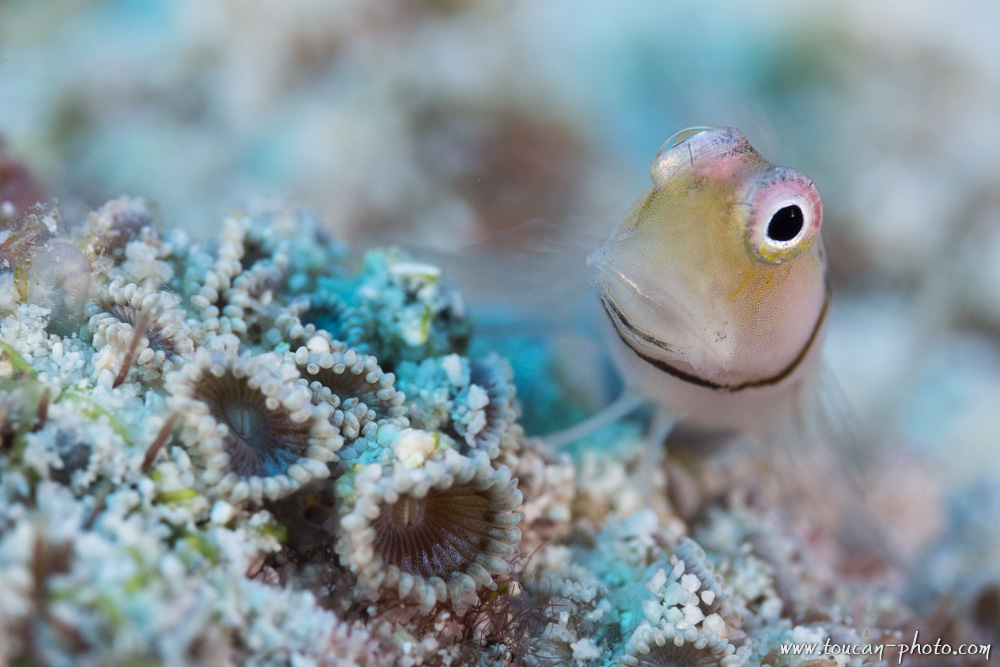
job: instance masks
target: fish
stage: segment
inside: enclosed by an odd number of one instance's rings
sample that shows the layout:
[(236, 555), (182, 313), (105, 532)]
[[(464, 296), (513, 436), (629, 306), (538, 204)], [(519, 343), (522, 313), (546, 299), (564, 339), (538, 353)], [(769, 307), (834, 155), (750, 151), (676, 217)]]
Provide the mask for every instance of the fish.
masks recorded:
[(830, 302), (825, 253), (821, 237), (822, 201), (815, 184), (804, 173), (768, 162), (736, 128), (692, 127), (675, 132), (660, 148), (650, 166), (651, 188), (644, 193), (601, 245), (588, 256), (589, 280), (605, 312), (612, 357), (626, 385), (618, 413), (644, 402), (658, 408), (664, 424), (683, 423), (718, 431), (734, 431), (762, 436), (775, 431), (797, 410), (805, 387), (815, 380)]
[(822, 236), (823, 203), (815, 183), (800, 171), (771, 163), (755, 150), (738, 129), (691, 126), (666, 139), (650, 165), (651, 186), (609, 235), (588, 257), (589, 281), (603, 307), (611, 355), (626, 385), (619, 398), (587, 422), (572, 427), (573, 438), (646, 405), (654, 407), (639, 483), (647, 496), (653, 487), (651, 471), (660, 466), (667, 437), (680, 426), (687, 441), (701, 444), (747, 439), (762, 445), (759, 471), (769, 477), (790, 520), (830, 536), (844, 567), (878, 568), (899, 562), (884, 540), (884, 531), (865, 502), (855, 455), (864, 445), (851, 427), (851, 417), (822, 361), (821, 350), (832, 300)]
[[(612, 359), (624, 386), (617, 398), (582, 420), (539, 436), (551, 451), (609, 445), (609, 439), (590, 436), (643, 408), (653, 409), (635, 482), (641, 498), (652, 498), (668, 455), (677, 450), (672, 467), (725, 452), (729, 460), (745, 460), (757, 478), (747, 486), (771, 497), (772, 506), (782, 509), (791, 525), (808, 526), (809, 535), (827, 535), (846, 568), (873, 567), (896, 563), (896, 555), (886, 547), (883, 529), (865, 502), (858, 454), (867, 445), (854, 430), (854, 420), (821, 356), (831, 303), (826, 254), (822, 239), (823, 203), (815, 183), (801, 171), (769, 162), (736, 128), (696, 126), (677, 131), (662, 144), (649, 167), (651, 185), (602, 240), (573, 225), (570, 241), (592, 243), (586, 261), (589, 283), (596, 295), (605, 332), (601, 348)], [(510, 289), (521, 305), (541, 284), (549, 289), (553, 282), (528, 271), (512, 271), (489, 282), (509, 284), (515, 273), (534, 279), (536, 288)], [(542, 245), (545, 251), (569, 246), (562, 237)], [(545, 264), (562, 267), (554, 252), (544, 252)], [(576, 365), (587, 364), (587, 358), (573, 358)], [(474, 265), (483, 274), (485, 261)]]

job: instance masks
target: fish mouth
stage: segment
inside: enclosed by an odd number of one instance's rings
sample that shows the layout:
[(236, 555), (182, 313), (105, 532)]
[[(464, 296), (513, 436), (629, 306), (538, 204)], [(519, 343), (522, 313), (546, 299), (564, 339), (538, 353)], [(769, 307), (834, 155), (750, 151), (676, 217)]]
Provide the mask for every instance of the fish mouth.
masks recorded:
[(649, 354), (638, 346), (635, 341), (641, 340), (664, 352), (671, 353), (675, 348), (668, 343), (653, 336), (637, 327), (623, 310), (605, 283), (603, 289), (598, 292), (605, 310), (612, 322), (618, 335), (624, 344), (643, 361), (663, 372), (687, 383), (726, 393), (737, 393), (746, 390), (778, 385), (791, 377), (809, 355), (820, 335), (824, 326), (829, 307), (830, 297), (829, 289), (825, 292), (823, 304), (810, 335), (796, 356), (784, 367), (777, 372), (768, 376), (731, 383), (721, 382), (716, 379), (690, 372), (659, 355), (655, 356)]
[(716, 332), (714, 341), (708, 338), (709, 327), (700, 324), (689, 310), (679, 301), (669, 295), (648, 295), (622, 273), (608, 271), (607, 267), (596, 265), (602, 274), (592, 282), (617, 331), (629, 346), (647, 356), (675, 365), (687, 367), (705, 377), (717, 377), (733, 367), (735, 336), (730, 332)]

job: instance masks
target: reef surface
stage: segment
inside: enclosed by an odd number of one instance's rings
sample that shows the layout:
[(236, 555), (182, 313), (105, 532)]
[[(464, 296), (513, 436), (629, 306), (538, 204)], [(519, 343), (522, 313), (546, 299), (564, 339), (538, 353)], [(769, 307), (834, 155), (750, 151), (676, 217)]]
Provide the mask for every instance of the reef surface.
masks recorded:
[[(68, 232), (56, 208), (5, 208), (0, 339), (0, 657), (30, 664), (487, 665), (816, 665), (821, 657), (784, 655), (793, 642), (877, 647), (900, 640), (916, 621), (890, 577), (872, 569), (848, 578), (824, 552), (824, 536), (809, 541), (786, 522), (748, 458), (673, 463), (652, 475), (651, 495), (641, 496), (638, 480), (644, 446), (641, 425), (627, 421), (595, 434), (570, 453), (553, 453), (519, 424), (521, 406), (511, 365), (497, 354), (473, 355), (475, 331), (460, 293), (437, 268), (389, 247), (358, 254), (325, 235), (317, 219), (295, 206), (270, 202), (232, 213), (216, 238), (202, 243), (156, 220), (142, 200), (123, 197), (109, 202)], [(872, 664), (873, 655), (839, 656), (836, 664)]]

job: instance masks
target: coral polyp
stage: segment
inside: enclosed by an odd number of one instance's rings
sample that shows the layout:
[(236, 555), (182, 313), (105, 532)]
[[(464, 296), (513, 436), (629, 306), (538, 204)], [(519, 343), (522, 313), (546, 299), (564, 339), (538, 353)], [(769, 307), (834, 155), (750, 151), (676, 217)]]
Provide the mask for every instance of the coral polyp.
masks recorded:
[(366, 320), (360, 315), (355, 307), (349, 305), (336, 292), (320, 289), (315, 293), (295, 298), (277, 318), (276, 325), (288, 341), (295, 345), (307, 345), (312, 338), (318, 336), (328, 341), (338, 341), (360, 352), (367, 352), (370, 335)]
[(122, 197), (107, 203), (97, 211), (91, 213), (79, 233), (78, 244), (87, 255), (92, 264), (105, 264), (104, 260), (116, 264), (121, 262), (125, 256), (125, 247), (131, 241), (138, 238), (145, 228), (151, 230), (152, 218), (151, 213), (143, 200), (129, 197)]
[(340, 429), (346, 439), (353, 440), (361, 436), (374, 438), (375, 431), (381, 425), (390, 423), (402, 429), (409, 425), (406, 418), (405, 395), (394, 388), (395, 376), (391, 373), (383, 373), (375, 357), (349, 349), (340, 349), (332, 344), (323, 353), (311, 352), (304, 346), (286, 356), (297, 366), (312, 394), (314, 402), (329, 405), (334, 411), (333, 421)]
[(100, 296), (85, 310), (89, 318), (88, 327), (93, 337), (93, 345), (103, 353), (105, 349), (116, 358), (119, 374), (129, 371), (125, 366), (133, 360), (138, 364), (140, 380), (147, 382), (158, 378), (183, 364), (193, 354), (194, 348), (183, 313), (177, 306), (179, 299), (170, 292), (155, 292), (147, 294), (142, 288), (134, 283), (124, 285), (117, 279), (101, 290)]
[(625, 654), (618, 659), (620, 665), (630, 667), (733, 667), (745, 663), (747, 650), (737, 651), (735, 647), (726, 640), (713, 635), (704, 635), (692, 627), (680, 629), (668, 622), (658, 626), (642, 625), (635, 632), (627, 644)]
[(516, 393), (512, 371), (508, 363), (495, 354), (485, 358), (470, 361), (470, 385), (466, 392), (466, 410), (459, 409), (455, 428), (470, 448), (486, 451), (494, 458), (501, 449), (509, 449), (512, 444), (511, 440), (517, 437), (515, 426), (518, 415), (515, 399)]
[(408, 362), (401, 363), (398, 369), (400, 389), (411, 398), (410, 416), (414, 425), (421, 428), (439, 430), (448, 434), (458, 442), (463, 452), (482, 451), (492, 459), (497, 457), (502, 449), (509, 450), (520, 436), (520, 431), (516, 424), (518, 413), (515, 388), (511, 369), (507, 362), (495, 355), (471, 361), (456, 354), (425, 360), (419, 364)]
[(508, 468), (493, 469), (485, 456), (467, 458), (450, 449), (442, 460), (428, 461), (416, 469), (401, 465), (382, 474), (381, 467), (369, 467), (356, 475), (352, 489), (353, 501), (347, 504), (336, 549), (343, 564), (357, 574), (361, 594), (377, 600), (387, 588), (401, 599), (415, 601), (425, 610), (437, 603), (449, 601), (461, 610), (476, 602), (476, 588), (496, 589), (495, 576), (508, 574), (513, 570), (507, 560), (518, 553), (520, 512), (522, 496)]
[(440, 267), (415, 261), (398, 249), (370, 251), (366, 254), (361, 272), (357, 279), (344, 286), (348, 292), (348, 302), (356, 307), (360, 316), (373, 323), (367, 350), (376, 355), (384, 367), (392, 370), (398, 362), (405, 360), (415, 361), (456, 352), (463, 352), (471, 334), (471, 326), (461, 294), (444, 280)]
[(328, 464), (336, 460), (335, 452), (344, 441), (329, 420), (332, 409), (311, 403), (309, 392), (295, 381), (299, 375), (294, 366), (283, 362), (278, 354), (271, 353), (254, 356), (240, 356), (234, 351), (214, 353), (200, 347), (191, 362), (166, 376), (169, 407), (183, 416), (186, 439), (203, 467), (202, 478), (211, 494), (236, 502), (252, 499), (256, 503), (286, 496), (310, 480), (329, 476)]
[(478, 584), (495, 589), (490, 574), (509, 574), (511, 566), (499, 562), (491, 557), (515, 555), (521, 532), (510, 525), (520, 520), (522, 515), (508, 512), (520, 505), (520, 496), (514, 493), (516, 481), (493, 491), (478, 489), (471, 485), (441, 489), (431, 488), (423, 498), (405, 495), (394, 503), (386, 505), (373, 525), (376, 535), (373, 546), (389, 565), (397, 566), (401, 572), (430, 578), (465, 568)]

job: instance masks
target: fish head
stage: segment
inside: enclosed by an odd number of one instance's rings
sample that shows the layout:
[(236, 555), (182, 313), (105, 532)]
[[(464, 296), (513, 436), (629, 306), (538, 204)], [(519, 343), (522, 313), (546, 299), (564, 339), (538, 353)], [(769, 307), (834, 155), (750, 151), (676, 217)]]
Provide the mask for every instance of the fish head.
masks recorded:
[(742, 133), (733, 128), (690, 128), (673, 135), (661, 148), (650, 167), (652, 188), (642, 195), (607, 240), (588, 257), (591, 281), (623, 341), (633, 350), (709, 383), (730, 386), (770, 378), (788, 368), (814, 340), (826, 309), (825, 259), (820, 238), (822, 203), (813, 181), (796, 170), (771, 164), (752, 147)]

